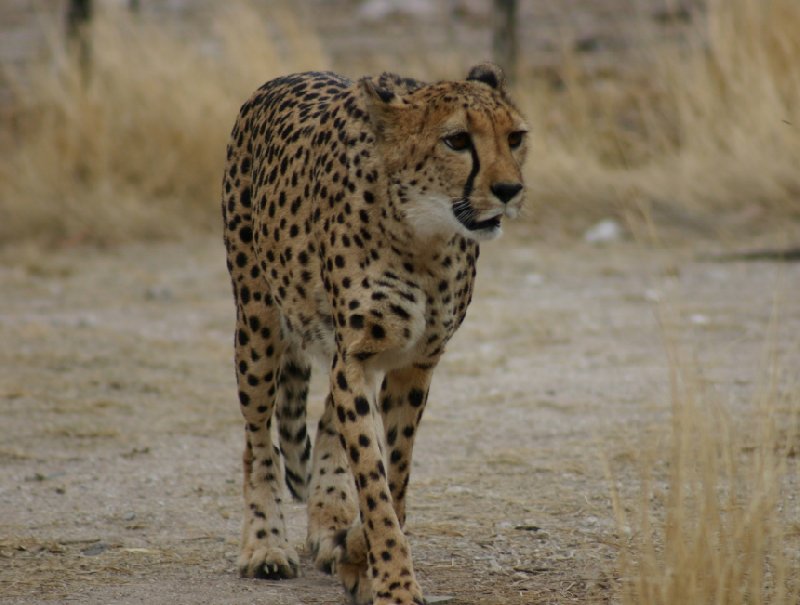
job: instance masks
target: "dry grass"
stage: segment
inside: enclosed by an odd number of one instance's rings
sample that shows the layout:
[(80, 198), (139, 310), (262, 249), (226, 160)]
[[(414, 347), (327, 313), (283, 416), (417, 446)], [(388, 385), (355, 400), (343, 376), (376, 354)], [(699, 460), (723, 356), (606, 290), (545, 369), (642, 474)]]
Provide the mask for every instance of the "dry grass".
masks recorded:
[(694, 360), (688, 360), (676, 341), (668, 339), (672, 409), (666, 444), (643, 446), (641, 465), (641, 488), (638, 496), (627, 499), (614, 487), (612, 498), (620, 534), (627, 537), (620, 549), (621, 601), (626, 605), (714, 604), (719, 605), (788, 605), (800, 602), (800, 586), (795, 573), (800, 560), (797, 538), (797, 512), (789, 495), (796, 489), (796, 478), (791, 471), (798, 444), (796, 394), (781, 393), (790, 380), (779, 372), (775, 353), (768, 355), (766, 377), (754, 406), (741, 414), (734, 414), (729, 402), (722, 402), (703, 379)]
[[(694, 215), (702, 228), (704, 220), (738, 223), (800, 216), (800, 109), (800, 36), (800, 4), (792, 0), (707, 0), (705, 23), (688, 35), (685, 45), (648, 45), (637, 50), (645, 55), (648, 74), (634, 73), (622, 78), (595, 76), (577, 58), (568, 56), (561, 74), (564, 91), (555, 93), (540, 89), (529, 90), (524, 101), (536, 131), (544, 133), (529, 179), (545, 212), (549, 206), (567, 207), (578, 213), (598, 214), (622, 207), (636, 207), (664, 218)], [(644, 21), (640, 38), (649, 39)]]
[[(218, 188), (226, 137), (238, 106), (260, 82), (282, 73), (329, 66), (318, 37), (308, 28), (309, 19), (283, 3), (271, 5), (267, 18), (241, 3), (218, 3), (213, 32), (201, 35), (120, 12), (99, 15), (92, 32), (94, 63), (89, 84), (83, 87), (76, 62), (58, 35), (52, 35), (52, 54), (42, 66), (25, 75), (14, 107), (0, 128), (0, 198), (4, 219), (0, 228), (0, 242), (21, 239), (116, 241), (135, 238), (173, 235), (174, 224), (216, 226)], [(678, 218), (704, 229), (800, 217), (800, 67), (800, 5), (794, 0), (708, 0), (706, 22), (683, 45), (642, 45), (648, 73), (598, 75), (567, 52), (560, 68), (561, 87), (531, 80), (520, 83), (520, 98), (533, 127), (535, 147), (528, 175), (536, 217), (577, 217), (581, 225), (602, 215), (634, 209), (668, 220)], [(439, 74), (438, 63), (420, 59), (419, 68)], [(639, 40), (656, 40), (644, 30)]]
[(327, 66), (317, 38), (304, 26), (301, 16), (282, 3), (272, 7), (268, 21), (245, 4), (220, 3), (211, 34), (204, 41), (188, 40), (184, 30), (123, 11), (102, 12), (91, 28), (93, 58), (90, 77), (85, 87), (77, 60), (53, 29), (51, 53), (48, 61), (26, 77), (26, 84), (19, 87), (18, 106), (11, 117), (0, 165), (0, 199), (4, 209), (0, 240), (34, 237), (57, 241), (76, 239), (107, 242), (144, 237), (173, 235), (176, 223), (191, 227), (215, 225), (219, 222), (218, 198), (225, 147), (239, 105), (263, 82), (282, 73)]

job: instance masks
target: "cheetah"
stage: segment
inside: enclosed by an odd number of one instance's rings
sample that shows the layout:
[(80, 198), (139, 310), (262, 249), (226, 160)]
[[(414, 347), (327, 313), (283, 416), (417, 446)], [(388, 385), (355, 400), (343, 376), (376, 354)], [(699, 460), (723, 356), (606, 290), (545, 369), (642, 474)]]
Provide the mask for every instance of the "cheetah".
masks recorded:
[[(243, 491), (245, 508), (238, 565), (242, 577), (293, 578), (299, 574), (299, 557), (286, 535), (280, 474), (295, 500), (307, 501), (307, 546), (318, 569), (337, 574), (354, 604), (397, 605), (424, 604), (423, 594), (415, 576), (409, 544), (403, 531), (413, 443), (426, 403), (432, 374), (450, 338), (461, 324), (472, 296), (480, 241), (493, 239), (501, 233), (501, 218), (518, 216), (525, 195), (521, 169), (526, 153), (526, 122), (510, 99), (501, 68), (485, 62), (470, 69), (465, 80), (426, 83), (388, 73), (353, 81), (332, 73), (309, 72), (273, 79), (259, 88), (241, 108), (228, 145), (222, 200), (225, 246), (236, 306), (235, 363), (240, 408), (244, 418)], [(329, 372), (330, 387), (313, 446), (306, 427), (306, 404), (311, 367), (316, 358)]]

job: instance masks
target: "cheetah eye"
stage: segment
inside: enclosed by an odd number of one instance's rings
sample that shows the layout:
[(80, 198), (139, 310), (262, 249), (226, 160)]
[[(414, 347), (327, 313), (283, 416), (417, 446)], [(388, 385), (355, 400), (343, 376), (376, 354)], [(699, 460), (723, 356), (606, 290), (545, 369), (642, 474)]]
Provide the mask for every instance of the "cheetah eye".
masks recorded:
[(514, 131), (508, 135), (508, 143), (511, 148), (514, 149), (518, 148), (521, 144), (523, 140), (524, 134), (525, 136), (525, 131)]
[(471, 147), (472, 144), (470, 135), (466, 132), (462, 131), (445, 137), (443, 139), (444, 143), (451, 149), (455, 151), (463, 151)]

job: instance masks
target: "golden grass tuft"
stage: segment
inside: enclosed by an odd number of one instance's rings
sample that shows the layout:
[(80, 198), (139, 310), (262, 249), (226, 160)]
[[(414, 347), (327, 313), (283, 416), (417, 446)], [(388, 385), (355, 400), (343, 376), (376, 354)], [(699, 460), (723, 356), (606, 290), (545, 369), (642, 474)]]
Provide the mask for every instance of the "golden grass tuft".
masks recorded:
[(643, 22), (640, 39), (652, 41), (636, 50), (645, 68), (600, 77), (576, 57), (567, 54), (561, 71), (562, 91), (543, 86), (522, 88), (523, 105), (533, 125), (535, 148), (528, 179), (540, 211), (561, 213), (570, 212), (590, 216), (632, 207), (652, 211), (657, 218), (694, 215), (722, 223), (760, 223), (800, 217), (800, 65), (800, 4), (793, 0), (706, 0), (704, 22), (688, 34), (683, 45), (657, 44)]
[(4, 208), (0, 241), (31, 237), (60, 242), (76, 239), (103, 242), (173, 235), (177, 225), (188, 228), (219, 223), (218, 200), (226, 142), (240, 104), (262, 83), (272, 77), (293, 71), (326, 68), (327, 60), (300, 15), (283, 3), (271, 7), (268, 20), (245, 3), (218, 3), (209, 34), (190, 38), (176, 25), (121, 10), (100, 12), (90, 30), (92, 53), (91, 72), (85, 83), (77, 59), (54, 28), (50, 56), (18, 86), (17, 104), (9, 120), (9, 136), (2, 141), (4, 162), (0, 163), (0, 202)]
[(797, 444), (796, 403), (783, 406), (780, 386), (785, 386), (773, 355), (756, 404), (742, 414), (734, 414), (728, 402), (723, 405), (698, 373), (695, 364), (682, 357), (678, 343), (668, 339), (671, 394), (671, 424), (664, 451), (651, 443), (643, 447), (641, 465), (641, 488), (638, 496), (627, 499), (612, 487), (612, 498), (619, 534), (624, 536), (618, 559), (621, 582), (620, 595), (623, 605), (666, 605), (691, 604), (738, 605), (793, 605), (800, 602), (800, 584), (795, 572), (800, 563), (796, 511), (789, 495), (796, 487), (796, 480), (789, 471)]

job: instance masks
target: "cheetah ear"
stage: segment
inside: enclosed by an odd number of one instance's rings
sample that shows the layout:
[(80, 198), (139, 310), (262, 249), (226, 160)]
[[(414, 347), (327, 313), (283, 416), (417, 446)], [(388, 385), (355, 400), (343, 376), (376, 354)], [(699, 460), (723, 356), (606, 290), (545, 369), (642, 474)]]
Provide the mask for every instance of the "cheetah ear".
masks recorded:
[(369, 105), (371, 101), (375, 103), (379, 103), (389, 105), (396, 105), (400, 104), (397, 96), (394, 91), (381, 87), (377, 84), (369, 77), (364, 77), (359, 80), (360, 87)]
[(402, 121), (403, 110), (412, 107), (393, 91), (379, 86), (370, 77), (365, 77), (359, 80), (359, 87), (370, 118), (370, 122), (376, 135), (380, 139), (387, 138), (387, 133), (395, 124), (399, 125)]
[(504, 72), (500, 66), (494, 63), (488, 62), (484, 62), (472, 67), (469, 71), (466, 79), (469, 81), (476, 81), (481, 82), (500, 92), (505, 92), (506, 78)]

